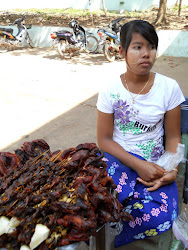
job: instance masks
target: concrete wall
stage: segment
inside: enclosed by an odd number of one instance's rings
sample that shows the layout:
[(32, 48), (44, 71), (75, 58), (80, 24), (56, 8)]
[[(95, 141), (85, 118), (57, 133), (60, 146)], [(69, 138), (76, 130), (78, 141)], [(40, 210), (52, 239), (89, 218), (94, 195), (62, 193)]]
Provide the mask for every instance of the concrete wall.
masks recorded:
[[(88, 9), (90, 8), (91, 10), (102, 9), (102, 0), (52, 0), (54, 1), (48, 0), (39, 0), (41, 1), (35, 0), (30, 1), (22, 0), (15, 0), (17, 1), (7, 0), (5, 1), (1, 0), (0, 6), (0, 10), (6, 10), (18, 8), (24, 9), (35, 8), (39, 9), (48, 8), (58, 8), (62, 9), (65, 8), (84, 9)], [(150, 8), (153, 6), (158, 6), (159, 4), (159, 0), (105, 0), (105, 4), (107, 9), (110, 10), (120, 10), (122, 9), (132, 11), (136, 10), (139, 11)], [(175, 5), (176, 1), (177, 0), (168, 0), (167, 2), (167, 6)], [(183, 0), (182, 3), (184, 5), (188, 5), (188, 0)]]
[[(170, 6), (172, 6), (176, 4), (177, 0), (168, 0), (167, 3), (168, 8)], [(157, 0), (154, 0), (153, 3), (153, 5), (158, 6), (159, 6), (159, 2), (161, 1)], [(182, 5), (188, 6), (188, 0), (182, 0)], [(178, 1), (179, 3), (179, 0)]]
[(188, 31), (172, 30), (159, 30), (161, 31), (157, 31), (157, 32), (159, 39), (159, 43), (158, 54), (159, 56), (163, 55), (165, 56), (184, 57), (188, 57)]
[(142, 11), (147, 9), (151, 9), (153, 6), (153, 0), (134, 0), (128, 1), (125, 0), (121, 1), (113, 1), (114, 3), (116, 2), (116, 6), (111, 7), (111, 2), (109, 2), (109, 8), (107, 4), (106, 3), (107, 9), (121, 10), (122, 9), (129, 11)]
[[(163, 55), (165, 56), (184, 57), (188, 57), (188, 31), (172, 30), (159, 30), (161, 31), (157, 31), (157, 32), (159, 39), (158, 54), (159, 56)], [(33, 26), (29, 31), (30, 36), (33, 42), (36, 47), (49, 47), (52, 45), (52, 41), (53, 41), (50, 36), (50, 35), (53, 31), (57, 31), (63, 29), (65, 29), (71, 31), (71, 29), (67, 27), (61, 27)], [(93, 28), (87, 30), (93, 33), (98, 39), (97, 29)], [(10, 27), (14, 29), (14, 33), (12, 34), (16, 35), (17, 31), (17, 28), (13, 26), (4, 26), (10, 28)]]

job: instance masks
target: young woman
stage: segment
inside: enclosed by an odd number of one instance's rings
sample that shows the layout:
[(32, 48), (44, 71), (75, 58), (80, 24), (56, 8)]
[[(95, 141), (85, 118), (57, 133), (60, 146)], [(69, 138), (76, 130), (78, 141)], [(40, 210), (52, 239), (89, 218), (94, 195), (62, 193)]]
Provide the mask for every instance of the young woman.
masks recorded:
[(120, 37), (121, 42), (120, 55), (125, 58), (126, 68), (126, 72), (117, 77), (105, 90), (99, 93), (97, 105), (98, 110), (97, 129), (98, 146), (105, 152), (105, 160), (108, 166), (107, 170), (117, 186), (117, 190), (120, 202), (124, 205), (124, 209), (131, 213), (134, 218), (135, 222), (123, 222), (123, 227), (120, 234), (115, 237), (115, 247), (121, 246), (136, 240), (161, 234), (172, 226), (172, 221), (178, 216), (178, 193), (175, 181), (178, 170), (178, 166), (169, 172), (155, 163), (164, 152), (164, 146), (163, 139), (165, 134), (165, 150), (176, 153), (178, 143), (181, 143), (180, 123), (181, 115), (180, 104), (185, 100), (181, 90), (177, 82), (172, 79), (151, 71), (156, 59), (156, 53), (158, 45), (158, 37), (154, 28), (150, 23), (140, 20), (134, 20), (122, 26)]

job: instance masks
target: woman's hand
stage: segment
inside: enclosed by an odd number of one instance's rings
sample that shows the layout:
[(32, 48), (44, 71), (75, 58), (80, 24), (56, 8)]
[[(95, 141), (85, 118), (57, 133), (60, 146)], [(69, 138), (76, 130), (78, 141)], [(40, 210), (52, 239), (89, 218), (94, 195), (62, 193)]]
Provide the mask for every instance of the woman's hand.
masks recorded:
[(160, 187), (171, 183), (174, 182), (177, 176), (177, 172), (172, 170), (172, 171), (169, 172), (163, 175), (163, 177), (156, 179), (152, 181), (146, 181), (139, 177), (137, 179), (139, 182), (148, 187), (151, 187), (146, 190), (149, 191), (154, 191), (158, 189)]
[(141, 179), (147, 182), (150, 182), (154, 180), (159, 179), (164, 176), (165, 173), (169, 173), (165, 169), (154, 163), (141, 160), (139, 164), (139, 168), (135, 169), (135, 170)]

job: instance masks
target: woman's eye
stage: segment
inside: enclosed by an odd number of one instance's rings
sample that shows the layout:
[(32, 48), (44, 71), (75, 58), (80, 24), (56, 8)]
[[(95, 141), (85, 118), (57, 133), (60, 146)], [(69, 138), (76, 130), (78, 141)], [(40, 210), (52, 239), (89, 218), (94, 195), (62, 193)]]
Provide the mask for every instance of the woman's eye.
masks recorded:
[(154, 50), (155, 49), (155, 45), (151, 45), (149, 46), (150, 50)]
[(134, 49), (139, 50), (141, 49), (141, 46), (135, 46)]

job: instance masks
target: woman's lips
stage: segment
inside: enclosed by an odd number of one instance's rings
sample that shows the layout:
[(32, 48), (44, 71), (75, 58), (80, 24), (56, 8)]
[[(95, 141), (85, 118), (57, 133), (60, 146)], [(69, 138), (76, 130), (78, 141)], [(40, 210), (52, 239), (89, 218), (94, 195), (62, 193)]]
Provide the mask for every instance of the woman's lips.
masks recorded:
[(140, 65), (147, 67), (148, 65), (149, 67), (151, 63), (149, 61), (145, 61), (139, 64), (142, 64)]

